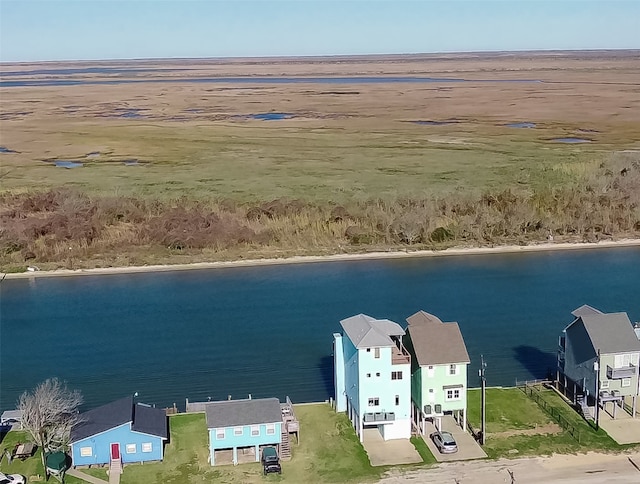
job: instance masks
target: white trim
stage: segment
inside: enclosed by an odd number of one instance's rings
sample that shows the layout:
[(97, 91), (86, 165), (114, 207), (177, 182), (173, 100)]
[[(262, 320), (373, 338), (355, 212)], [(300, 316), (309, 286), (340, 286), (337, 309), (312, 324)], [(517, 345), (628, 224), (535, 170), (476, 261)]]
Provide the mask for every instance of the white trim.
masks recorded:
[(164, 440), (167, 440), (167, 437), (162, 436), (138, 431), (132, 429), (132, 422), (130, 421), (119, 425), (115, 426), (111, 428), (82, 438), (82, 439), (68, 443), (72, 446), (82, 442), (88, 439), (93, 439), (98, 436), (105, 434), (114, 430), (119, 429), (127, 424), (129, 427), (129, 431), (136, 434), (150, 437), (157, 438)]
[(153, 446), (152, 442), (145, 442), (141, 443), (141, 452), (144, 453), (149, 453), (153, 452)]
[[(91, 446), (87, 446), (85, 447), (80, 447), (79, 449), (80, 453), (80, 457), (92, 457), (93, 455), (93, 447)], [(82, 452), (88, 449), (89, 453), (87, 454), (86, 454)]]
[(127, 443), (129, 444), (125, 444), (125, 453), (128, 454), (137, 454), (137, 444), (135, 443)]

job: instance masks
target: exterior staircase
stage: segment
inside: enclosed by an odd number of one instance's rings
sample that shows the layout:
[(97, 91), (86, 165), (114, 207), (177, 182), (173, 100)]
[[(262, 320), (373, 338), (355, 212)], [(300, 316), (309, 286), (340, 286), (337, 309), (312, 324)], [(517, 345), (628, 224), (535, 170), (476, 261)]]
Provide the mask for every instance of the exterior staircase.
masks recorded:
[(120, 476), (122, 473), (122, 463), (120, 459), (111, 459), (109, 467), (109, 484), (118, 484), (120, 481)]
[(280, 458), (283, 460), (291, 460), (291, 451), (289, 433), (286, 424), (283, 424), (282, 428), (280, 448)]

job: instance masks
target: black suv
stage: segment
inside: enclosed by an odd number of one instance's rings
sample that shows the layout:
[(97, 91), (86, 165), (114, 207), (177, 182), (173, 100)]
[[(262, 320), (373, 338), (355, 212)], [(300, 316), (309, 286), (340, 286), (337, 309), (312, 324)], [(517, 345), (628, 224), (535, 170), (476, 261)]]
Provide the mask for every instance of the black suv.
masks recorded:
[(265, 447), (262, 451), (262, 457), (263, 471), (265, 476), (269, 473), (275, 473), (282, 474), (281, 466), (279, 462), (279, 458), (275, 447)]

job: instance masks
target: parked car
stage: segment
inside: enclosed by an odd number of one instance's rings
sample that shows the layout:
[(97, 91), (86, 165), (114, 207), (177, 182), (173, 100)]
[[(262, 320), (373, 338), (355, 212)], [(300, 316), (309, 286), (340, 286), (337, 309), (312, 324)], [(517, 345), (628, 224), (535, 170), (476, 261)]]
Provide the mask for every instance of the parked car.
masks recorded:
[(279, 458), (275, 447), (265, 447), (262, 451), (262, 459), (263, 469), (264, 475), (277, 472), (278, 474), (282, 474), (281, 466), (279, 462)]
[(445, 431), (435, 432), (436, 433), (431, 434), (431, 437), (434, 443), (440, 452), (444, 454), (448, 454), (457, 452), (458, 450), (457, 444), (452, 434)]
[(22, 476), (17, 474), (6, 475), (0, 472), (0, 484), (24, 484), (26, 483), (26, 479)]

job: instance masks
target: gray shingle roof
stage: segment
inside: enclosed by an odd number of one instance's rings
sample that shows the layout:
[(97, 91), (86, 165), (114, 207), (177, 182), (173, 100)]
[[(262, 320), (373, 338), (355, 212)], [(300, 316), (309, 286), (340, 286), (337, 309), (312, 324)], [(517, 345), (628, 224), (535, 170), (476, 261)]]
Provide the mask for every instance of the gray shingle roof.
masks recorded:
[(75, 442), (119, 426), (132, 421), (133, 430), (152, 435), (167, 438), (167, 420), (166, 413), (161, 409), (157, 409), (138, 404), (134, 413), (133, 397), (129, 396), (80, 414), (80, 422), (71, 429), (71, 442)]
[(470, 359), (460, 330), (457, 322), (449, 322), (445, 323), (435, 316), (422, 310), (407, 318), (409, 325), (407, 331), (410, 337), (417, 361), (420, 366), (434, 365), (439, 364), (469, 363)]
[(619, 312), (617, 313), (601, 314), (586, 314), (579, 317), (567, 328), (567, 334), (571, 335), (573, 325), (582, 324), (584, 328), (589, 336), (595, 352), (600, 351), (601, 354), (606, 354), (632, 352), (640, 352), (640, 342), (636, 337), (633, 327), (626, 312)]
[(277, 398), (267, 398), (263, 399), (237, 400), (213, 402), (207, 402), (205, 410), (207, 425), (208, 428), (218, 428), (249, 425), (254, 425), (280, 422), (282, 418), (280, 402)]
[(166, 438), (168, 438), (168, 422), (166, 413), (164, 409), (156, 408), (138, 403), (135, 407), (134, 412), (134, 419), (132, 429), (135, 431)]
[(585, 304), (574, 310), (571, 314), (577, 318), (583, 316), (583, 315), (596, 314), (603, 314), (602, 312), (597, 309)]
[(389, 347), (396, 346), (390, 336), (402, 337), (406, 332), (396, 323), (387, 319), (383, 320), (378, 320), (367, 315), (360, 314), (343, 320), (340, 323), (344, 331), (356, 348), (383, 347)]

